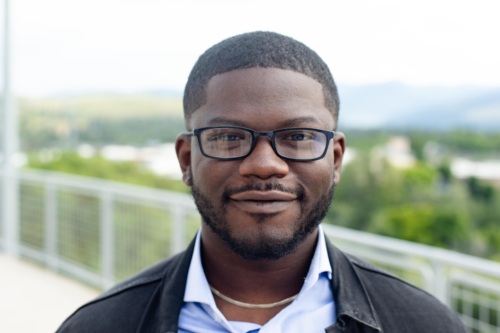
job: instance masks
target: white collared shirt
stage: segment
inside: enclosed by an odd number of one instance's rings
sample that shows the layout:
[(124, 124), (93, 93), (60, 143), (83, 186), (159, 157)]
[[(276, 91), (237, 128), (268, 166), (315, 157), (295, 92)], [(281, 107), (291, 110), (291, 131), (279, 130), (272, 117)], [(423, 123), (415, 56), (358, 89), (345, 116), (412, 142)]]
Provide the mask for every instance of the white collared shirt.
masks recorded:
[(297, 332), (304, 333), (324, 332), (325, 328), (335, 323), (336, 318), (335, 303), (331, 286), (332, 270), (326, 248), (323, 230), (320, 225), (318, 241), (310, 267), (302, 288), (297, 298), (263, 326), (253, 323), (228, 321), (217, 307), (202, 266), (200, 245), (201, 241), (201, 230), (196, 237), (195, 246), (188, 274), (184, 299), (184, 304), (181, 310), (179, 321), (179, 333), (193, 332), (202, 333), (270, 333), (283, 332), (292, 333)]

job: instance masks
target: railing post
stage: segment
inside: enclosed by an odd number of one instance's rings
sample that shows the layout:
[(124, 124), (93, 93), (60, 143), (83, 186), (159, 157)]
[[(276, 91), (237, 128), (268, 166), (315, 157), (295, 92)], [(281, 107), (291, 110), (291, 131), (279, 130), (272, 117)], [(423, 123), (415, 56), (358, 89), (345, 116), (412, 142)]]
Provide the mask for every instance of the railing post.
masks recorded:
[(4, 57), (3, 61), (4, 67), (2, 127), (2, 133), (3, 152), (2, 156), (3, 178), (1, 190), (0, 214), (2, 215), (3, 241), (4, 248), (8, 254), (16, 257), (19, 253), (19, 186), (18, 171), (14, 161), (18, 152), (18, 116), (11, 93), (10, 76), (10, 11), (9, 0), (4, 0)]
[(19, 184), (18, 173), (15, 167), (4, 167), (3, 174), (2, 188), (1, 189), (2, 193), (1, 198), (0, 211), (2, 216), (1, 220), (3, 225), (3, 243), (5, 251), (12, 256), (16, 257), (19, 253), (20, 244), (19, 209)]
[(435, 274), (434, 275), (435, 278), (434, 285), (433, 295), (437, 298), (443, 303), (449, 306), (448, 301), (448, 294), (447, 296), (448, 288), (448, 280), (446, 271), (445, 266), (442, 262), (435, 260), (432, 261), (432, 266)]
[(57, 208), (56, 187), (53, 181), (45, 182), (45, 239), (46, 263), (51, 270), (56, 270), (58, 263), (58, 237), (57, 214)]
[(105, 290), (114, 284), (114, 246), (113, 203), (113, 194), (106, 191), (101, 193), (100, 202), (101, 209), (100, 210), (100, 242), (101, 264), (102, 286)]
[(171, 244), (171, 254), (179, 253), (184, 249), (185, 245), (186, 232), (185, 231), (185, 208), (180, 205), (173, 205), (172, 209), (173, 217), (173, 230)]

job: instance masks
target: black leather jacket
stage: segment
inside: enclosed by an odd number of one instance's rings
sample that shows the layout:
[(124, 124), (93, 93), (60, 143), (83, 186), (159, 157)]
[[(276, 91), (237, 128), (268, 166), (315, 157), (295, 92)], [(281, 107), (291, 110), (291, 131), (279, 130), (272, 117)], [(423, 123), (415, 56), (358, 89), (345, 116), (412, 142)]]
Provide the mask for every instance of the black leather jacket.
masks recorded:
[[(332, 245), (327, 238), (327, 247), (330, 260), (333, 266), (333, 277), (332, 281), (337, 311), (337, 323), (325, 329), (327, 333), (349, 332), (364, 333), (382, 332), (389, 333), (461, 333), (467, 331), (458, 316), (429, 294), (357, 258), (344, 253)], [(185, 251), (171, 258), (162, 261), (118, 285), (79, 309), (63, 323), (57, 332), (62, 333), (170, 333), (178, 331), (178, 318), (183, 302), (186, 280), (194, 246), (194, 240)]]

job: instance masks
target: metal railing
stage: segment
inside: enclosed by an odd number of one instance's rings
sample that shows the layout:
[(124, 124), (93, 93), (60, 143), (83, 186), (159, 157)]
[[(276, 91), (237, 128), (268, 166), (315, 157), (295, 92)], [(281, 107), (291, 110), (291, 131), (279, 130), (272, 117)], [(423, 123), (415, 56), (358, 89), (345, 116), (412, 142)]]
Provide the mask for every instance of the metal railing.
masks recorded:
[[(182, 194), (102, 180), (34, 170), (25, 170), (19, 173), (19, 189), (20, 193), (18, 237), (17, 242), (20, 256), (33, 260), (61, 273), (102, 289), (107, 288), (118, 281), (161, 259), (183, 250), (199, 227), (200, 220), (191, 196)], [(323, 222), (325, 233), (340, 248), (374, 263), (430, 292), (459, 314), (472, 332), (491, 333), (500, 333), (500, 264), (482, 259), (441, 249), (338, 227)], [(0, 247), (5, 248), (6, 240), (4, 235), (0, 233)]]
[(460, 315), (472, 332), (489, 333), (500, 333), (500, 264), (479, 258), (442, 249), (410, 242), (323, 224), (327, 236), (339, 247), (350, 253), (363, 258), (422, 288), (432, 294)]

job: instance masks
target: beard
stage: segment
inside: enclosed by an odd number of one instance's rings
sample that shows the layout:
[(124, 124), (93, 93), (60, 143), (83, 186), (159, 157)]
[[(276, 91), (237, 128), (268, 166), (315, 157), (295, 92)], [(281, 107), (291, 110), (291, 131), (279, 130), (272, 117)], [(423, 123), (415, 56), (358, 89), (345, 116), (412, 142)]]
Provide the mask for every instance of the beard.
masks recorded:
[[(297, 248), (316, 228), (322, 221), (329, 209), (334, 196), (335, 183), (330, 187), (329, 191), (313, 202), (304, 195), (305, 191), (301, 187), (293, 188), (287, 188), (275, 181), (266, 182), (264, 183), (255, 181), (241, 188), (226, 188), (218, 205), (200, 190), (193, 178), (191, 188), (195, 203), (204, 222), (231, 250), (245, 260), (276, 260), (294, 252)], [(251, 190), (260, 191), (276, 190), (295, 194), (300, 205), (300, 214), (295, 221), (290, 221), (294, 229), (291, 237), (278, 239), (264, 233), (260, 233), (257, 241), (250, 241), (244, 237), (236, 237), (232, 235), (229, 224), (226, 218), (227, 206), (230, 201), (229, 197), (234, 194)], [(266, 223), (275, 214), (252, 214), (258, 224)]]

